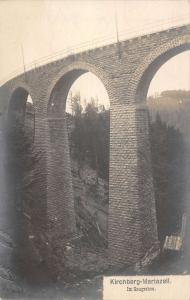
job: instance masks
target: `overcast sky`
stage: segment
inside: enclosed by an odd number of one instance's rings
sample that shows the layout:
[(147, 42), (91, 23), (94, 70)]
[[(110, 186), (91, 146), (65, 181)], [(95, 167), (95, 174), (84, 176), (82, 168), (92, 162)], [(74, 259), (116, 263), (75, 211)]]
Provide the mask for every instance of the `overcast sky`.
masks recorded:
[[(178, 0), (162, 1), (158, 0), (142, 1), (127, 0), (123, 1), (101, 1), (91, 0), (79, 1), (53, 0), (49, 1), (45, 0), (24, 0), (20, 1), (14, 0), (0, 0), (0, 80), (16, 69), (22, 68), (21, 44), (23, 46), (25, 63), (27, 64), (46, 55), (51, 55), (55, 52), (82, 43), (98, 38), (109, 37), (114, 41), (116, 37), (115, 15), (117, 16), (118, 28), (121, 38), (126, 38), (131, 36), (131, 30), (134, 35), (162, 28), (160, 24), (166, 22), (162, 26), (168, 27), (168, 25), (177, 25), (190, 20), (190, 2), (187, 0)], [(189, 89), (190, 75), (190, 57), (189, 52), (177, 56), (168, 63), (169, 67), (163, 66), (163, 74), (157, 74), (152, 82), (150, 92), (153, 93), (166, 88), (175, 88), (177, 86), (182, 88)], [(85, 87), (88, 86), (87, 90), (94, 90), (98, 96), (100, 94), (104, 97), (101, 87), (94, 83), (92, 76), (86, 79)], [(168, 87), (165, 80), (173, 76), (169, 87)], [(181, 76), (182, 72), (187, 76)], [(81, 87), (85, 84), (81, 82)]]

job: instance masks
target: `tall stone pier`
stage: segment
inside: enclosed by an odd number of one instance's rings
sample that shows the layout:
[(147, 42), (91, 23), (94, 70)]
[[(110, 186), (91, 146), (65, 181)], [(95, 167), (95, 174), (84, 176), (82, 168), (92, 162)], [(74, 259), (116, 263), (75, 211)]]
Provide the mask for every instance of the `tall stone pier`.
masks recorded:
[(16, 252), (15, 229), (16, 225), (14, 221), (15, 221), (14, 216), (14, 204), (10, 202), (9, 193), (10, 186), (8, 186), (6, 170), (7, 165), (6, 164), (6, 143), (4, 138), (3, 129), (4, 129), (3, 124), (3, 118), (4, 117), (0, 116), (0, 295), (3, 297), (14, 295), (17, 290), (18, 292), (18, 283), (16, 273)]

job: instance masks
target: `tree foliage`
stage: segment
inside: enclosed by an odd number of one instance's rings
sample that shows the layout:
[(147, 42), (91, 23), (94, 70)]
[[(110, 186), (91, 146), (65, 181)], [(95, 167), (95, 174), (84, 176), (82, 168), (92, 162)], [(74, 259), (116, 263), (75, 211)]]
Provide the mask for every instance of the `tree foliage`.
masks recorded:
[(190, 97), (190, 91), (188, 90), (165, 90), (167, 91), (163, 91), (161, 94), (161, 97), (172, 98), (177, 99), (181, 98), (179, 99), (188, 99), (189, 101)]
[(108, 179), (109, 167), (109, 111), (104, 109), (99, 111), (93, 98), (92, 98), (90, 103), (88, 103), (84, 111), (79, 111), (77, 106), (77, 110), (73, 112), (73, 120), (74, 126), (71, 133), (71, 153), (72, 157), (78, 161), (80, 167), (82, 168), (86, 163), (95, 170), (97, 171), (97, 176)]
[(185, 176), (185, 146), (183, 136), (180, 132), (173, 127), (169, 126), (162, 122), (160, 116), (157, 115), (155, 122), (151, 124), (150, 129), (153, 174), (156, 203), (158, 226), (158, 231), (161, 242), (167, 234), (169, 235), (179, 231), (181, 226), (181, 219), (184, 207)]

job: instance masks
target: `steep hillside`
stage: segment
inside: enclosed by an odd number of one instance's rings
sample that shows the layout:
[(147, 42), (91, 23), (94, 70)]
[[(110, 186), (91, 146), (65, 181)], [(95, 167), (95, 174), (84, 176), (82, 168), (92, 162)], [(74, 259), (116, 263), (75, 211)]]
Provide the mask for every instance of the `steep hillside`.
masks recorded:
[(154, 122), (158, 113), (162, 121), (168, 125), (180, 130), (181, 133), (183, 133), (185, 140), (188, 141), (190, 140), (190, 130), (189, 132), (190, 124), (190, 91), (177, 90), (172, 91), (163, 91), (160, 95), (153, 97), (148, 97), (147, 102), (149, 108), (150, 114), (152, 120), (150, 121)]

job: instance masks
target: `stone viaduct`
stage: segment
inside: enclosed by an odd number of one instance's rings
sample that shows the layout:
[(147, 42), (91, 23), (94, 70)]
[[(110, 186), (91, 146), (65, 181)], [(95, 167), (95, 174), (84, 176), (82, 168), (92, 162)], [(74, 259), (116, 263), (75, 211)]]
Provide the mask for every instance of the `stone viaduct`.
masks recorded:
[(60, 232), (60, 243), (65, 242), (77, 233), (76, 231), (70, 161), (65, 115), (65, 105), (69, 90), (74, 81), (82, 74), (89, 71), (96, 75), (104, 85), (109, 97), (111, 110), (110, 133), (109, 205), (108, 232), (108, 250), (110, 261), (114, 264), (126, 263), (133, 264), (143, 257), (148, 250), (158, 244), (156, 215), (149, 139), (149, 127), (148, 112), (146, 104), (146, 98), (149, 85), (156, 72), (167, 60), (180, 53), (190, 49), (190, 25), (186, 25), (146, 35), (72, 55), (31, 70), (12, 79), (0, 87), (0, 98), (4, 105), (4, 122), (5, 126), (14, 111), (24, 110), (26, 100), (28, 93), (33, 100), (35, 112), (35, 127), (34, 148), (40, 155), (40, 159), (34, 172), (35, 184), (35, 196), (33, 208), (34, 224), (34, 231), (40, 233), (42, 224), (46, 224), (52, 234)]

